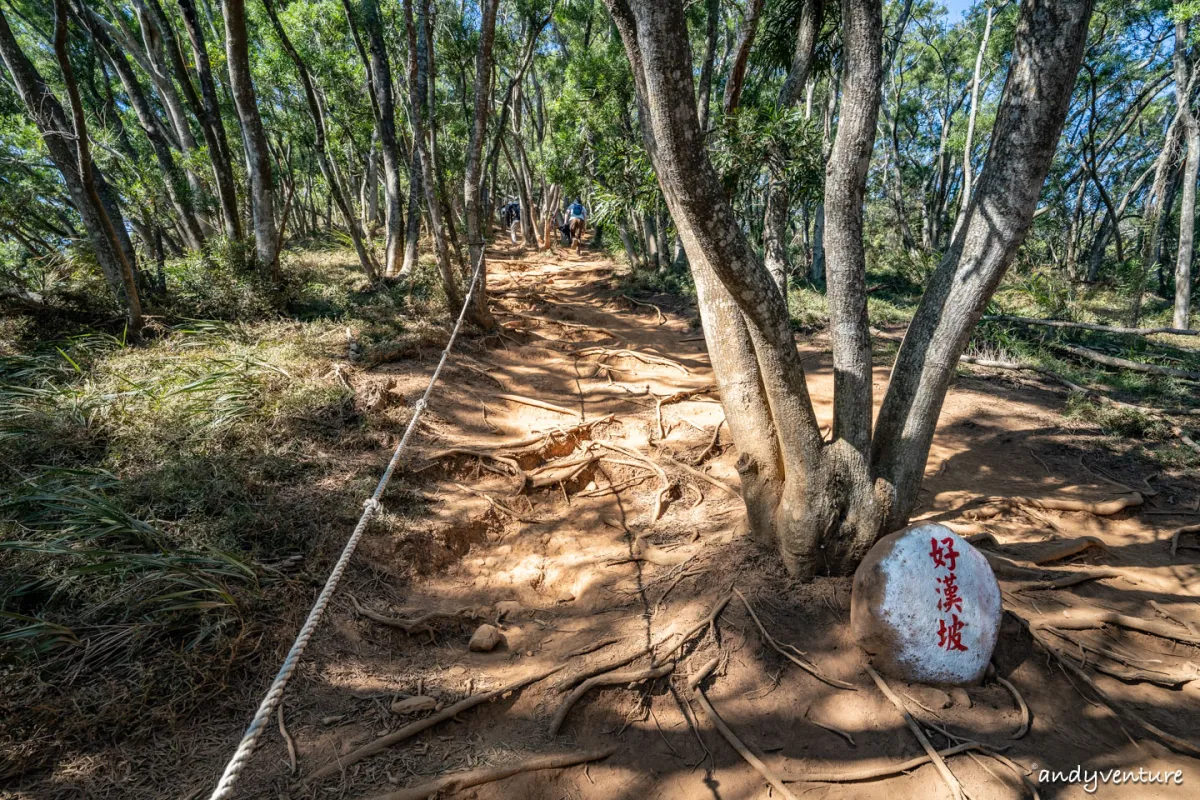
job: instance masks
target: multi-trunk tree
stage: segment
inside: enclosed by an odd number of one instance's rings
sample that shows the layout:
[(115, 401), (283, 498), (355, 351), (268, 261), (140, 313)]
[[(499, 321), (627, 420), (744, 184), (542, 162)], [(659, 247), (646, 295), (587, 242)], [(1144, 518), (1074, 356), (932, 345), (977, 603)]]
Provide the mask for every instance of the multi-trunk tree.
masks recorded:
[[(861, 203), (837, 219), (839, 245), (828, 253), (831, 327), (835, 376), (833, 430), (827, 440), (819, 428), (781, 293), (746, 238), (707, 154), (698, 121), (686, 25), (680, 0), (606, 0), (634, 71), (642, 133), (692, 269), (706, 340), (740, 458), (738, 464), (752, 532), (761, 541), (774, 544), (792, 574), (847, 573), (880, 536), (903, 525), (913, 510), (941, 405), (968, 336), (1016, 253), (1031, 222), (1069, 105), (1093, 7), (1090, 0), (1026, 0), (1022, 3), (1006, 85), (998, 107), (988, 155), (957, 235), (931, 278), (897, 358), (877, 423), (872, 427), (873, 381), (861, 239), (854, 241), (856, 225), (861, 226)], [(861, 194), (865, 173), (861, 163), (880, 100), (881, 14), (879, 0), (845, 0), (842, 6), (843, 86), (840, 118), (854, 123), (837, 131), (839, 156), (830, 165), (826, 187), (839, 186)]]

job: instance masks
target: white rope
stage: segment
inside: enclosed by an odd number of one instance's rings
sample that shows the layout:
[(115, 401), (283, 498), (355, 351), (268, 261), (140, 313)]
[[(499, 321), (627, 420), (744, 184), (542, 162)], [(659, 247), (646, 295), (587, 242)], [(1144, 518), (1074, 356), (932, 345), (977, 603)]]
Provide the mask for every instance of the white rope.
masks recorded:
[(380, 500), (410, 439), (451, 351), (469, 308), (484, 265), (484, 257), (482, 248), (461, 310), (446, 346), (423, 395), (415, 405), (413, 415), (384, 472), (372, 495), (364, 503), (364, 509), (360, 518), (260, 706), (209, 800), (224, 800), (232, 796), (233, 788), (242, 770), (248, 762), (258, 742), (282, 696), (287, 683), (292, 675), (340, 580), (359, 541), (371, 519), (380, 508)]

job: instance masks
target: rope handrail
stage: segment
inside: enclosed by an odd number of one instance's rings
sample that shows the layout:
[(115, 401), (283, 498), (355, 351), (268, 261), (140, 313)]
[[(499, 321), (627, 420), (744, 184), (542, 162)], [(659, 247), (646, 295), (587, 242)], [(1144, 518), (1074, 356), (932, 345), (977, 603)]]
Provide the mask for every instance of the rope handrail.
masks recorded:
[(362, 514), (267, 692), (260, 704), (237, 749), (225, 769), (209, 800), (228, 800), (242, 770), (249, 761), (271, 716), (281, 699), (285, 688), (318, 624), (368, 524), (380, 507), (380, 500), (413, 433), (449, 355), (469, 309), (485, 263), (482, 249), (461, 309), (447, 344), (422, 396), (415, 405), (413, 414), (372, 495), (364, 501)]

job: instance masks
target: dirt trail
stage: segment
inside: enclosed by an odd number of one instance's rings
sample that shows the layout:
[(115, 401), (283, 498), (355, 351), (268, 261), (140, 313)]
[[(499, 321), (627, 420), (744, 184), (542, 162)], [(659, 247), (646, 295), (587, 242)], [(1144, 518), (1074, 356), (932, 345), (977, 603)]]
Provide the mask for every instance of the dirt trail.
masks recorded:
[[(371, 533), (286, 697), (286, 717), (303, 777), (331, 764), (333, 775), (303, 787), (289, 773), (283, 739), (270, 736), (244, 780), (245, 797), (372, 797), (452, 771), (506, 764), (534, 755), (616, 747), (616, 754), (599, 763), (524, 774), (468, 791), (461, 796), (531, 800), (684, 800), (766, 797), (765, 781), (724, 741), (691, 696), (686, 679), (720, 651), (724, 660), (704, 686), (723, 720), (800, 796), (882, 798), (947, 796), (934, 768), (850, 786), (805, 782), (805, 775), (892, 766), (922, 753), (897, 711), (873, 686), (848, 632), (849, 580), (793, 582), (746, 538), (733, 451), (712, 384), (711, 369), (690, 311), (636, 305), (616, 293), (613, 264), (592, 255), (493, 253), (490, 284), (503, 332), (456, 355), (427, 412), (419, 450), (386, 501), (408, 520), (400, 533)], [(1059, 394), (1004, 379), (963, 377), (951, 392), (933, 450), (919, 516), (956, 521), (964, 532), (994, 533), (1006, 557), (1033, 562), (1065, 538), (1089, 534), (1105, 542), (1074, 560), (1126, 569), (1130, 577), (1011, 597), (1026, 614), (1051, 614), (1082, 604), (1154, 619), (1153, 599), (1170, 615), (1199, 625), (1195, 550), (1171, 557), (1164, 533), (1188, 520), (1135, 510), (1112, 516), (1006, 508), (984, 521), (970, 521), (968, 508), (986, 496), (1109, 498), (1119, 492), (1100, 473), (1144, 491), (1149, 469), (1089, 444), (1092, 432), (1064, 428)], [(1184, 787), (1101, 787), (1095, 797), (1175, 797), (1200, 783), (1200, 762), (1176, 754), (1082, 697), (1042, 652), (1010, 630), (996, 660), (1033, 710), (1032, 732), (1010, 741), (1022, 720), (1007, 689), (994, 682), (969, 690), (970, 707), (930, 688), (896, 685), (913, 713), (962, 737), (1001, 747), (1024, 768), (1184, 769)], [(637, 685), (594, 688), (573, 705), (556, 737), (548, 729), (565, 696), (555, 689), (564, 677), (641, 652), (648, 644), (695, 627), (736, 584), (776, 640), (798, 646), (830, 678), (854, 685), (851, 691), (818, 680), (770, 649), (736, 596), (718, 620), (682, 643), (673, 675)], [(563, 671), (337, 771), (355, 749), (430, 713), (395, 714), (391, 703), (413, 695), (441, 707), (560, 664)], [(1173, 734), (1200, 742), (1196, 694), (1096, 676), (1103, 688)], [(1123, 630), (1075, 633), (1156, 669), (1178, 672), (1200, 658), (1197, 648)], [(960, 755), (949, 763), (974, 800), (1022, 796), (1020, 778), (997, 760)], [(427, 378), (429, 364), (409, 360), (356, 376), (356, 386), (384, 379), (411, 404)], [(828, 424), (832, 379), (820, 337), (801, 344), (819, 417)], [(1154, 509), (1176, 508), (1196, 497), (1195, 482), (1164, 478), (1155, 483)], [(498, 625), (506, 642), (491, 653), (468, 652), (467, 639), (482, 621)], [(1042, 787), (1043, 797), (1084, 797), (1083, 787)], [(417, 619), (408, 633), (367, 617)], [(876, 399), (887, 382), (886, 364), (876, 370)]]

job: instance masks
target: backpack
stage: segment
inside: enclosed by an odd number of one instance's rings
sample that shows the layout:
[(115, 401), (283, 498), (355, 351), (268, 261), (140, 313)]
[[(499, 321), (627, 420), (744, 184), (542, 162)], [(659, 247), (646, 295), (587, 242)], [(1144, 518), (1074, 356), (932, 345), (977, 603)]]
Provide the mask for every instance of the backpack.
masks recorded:
[(577, 203), (572, 204), (569, 210), (572, 217), (583, 218), (584, 214), (584, 209), (581, 203), (575, 202)]

